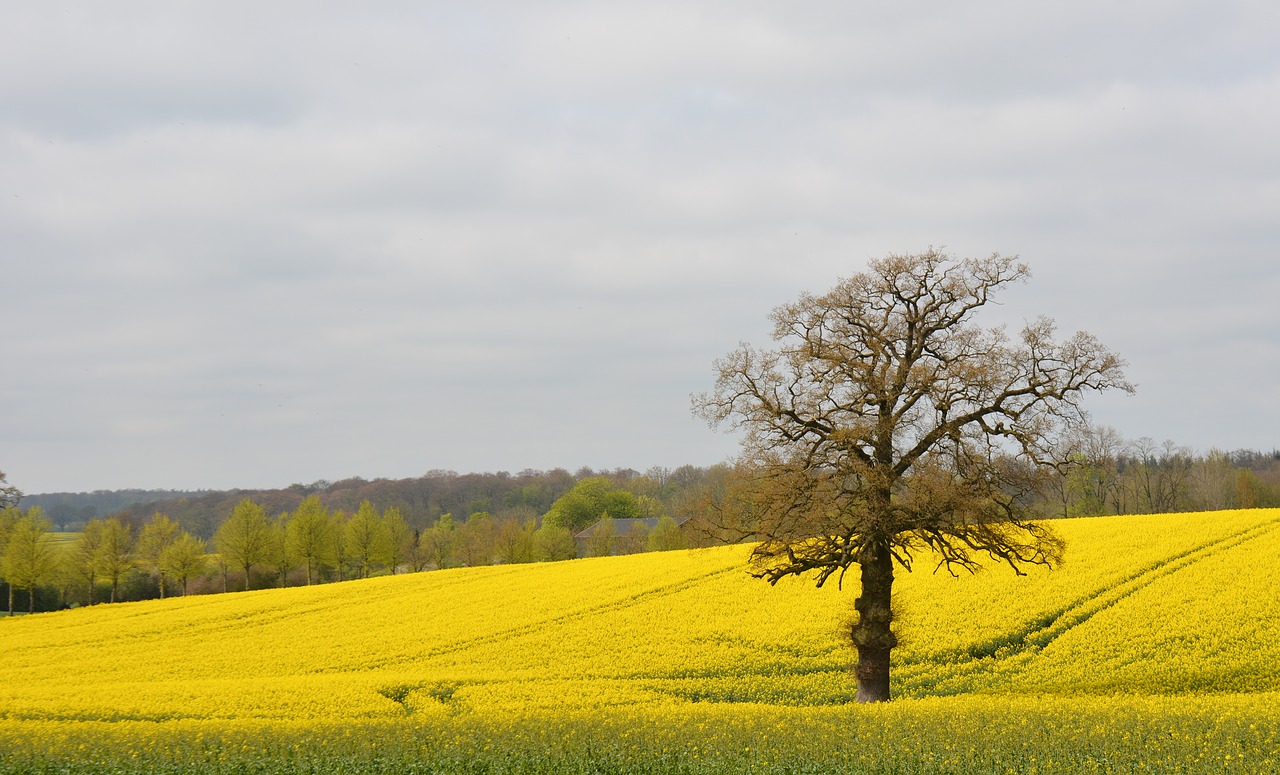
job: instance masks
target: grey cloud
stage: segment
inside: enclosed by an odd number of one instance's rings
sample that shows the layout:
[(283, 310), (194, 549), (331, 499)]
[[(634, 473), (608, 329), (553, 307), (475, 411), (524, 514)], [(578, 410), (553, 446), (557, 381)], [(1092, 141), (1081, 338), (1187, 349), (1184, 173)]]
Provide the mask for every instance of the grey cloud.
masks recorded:
[(1095, 416), (1131, 436), (1169, 437), (1201, 447), (1274, 446), (1277, 327), (1276, 212), (1280, 210), (1280, 58), (1272, 46), (1279, 21), (1267, 5), (1250, 3), (896, 4), (647, 3), (387, 4), (77, 4), (15, 8), (0, 36), (0, 263), (7, 292), (0, 319), (19, 378), (0, 385), (0, 467), (25, 491), (128, 486), (256, 486), (327, 477), (412, 475), (431, 468), (476, 469), (710, 463), (732, 453), (733, 441), (688, 416), (688, 394), (709, 386), (712, 361), (743, 339), (764, 342), (770, 308), (860, 269), (868, 257), (943, 243), (958, 254), (1020, 253), (1036, 271), (990, 318), (1011, 325), (1047, 312), (1068, 332), (1087, 327), (1129, 358), (1139, 396), (1098, 400)]

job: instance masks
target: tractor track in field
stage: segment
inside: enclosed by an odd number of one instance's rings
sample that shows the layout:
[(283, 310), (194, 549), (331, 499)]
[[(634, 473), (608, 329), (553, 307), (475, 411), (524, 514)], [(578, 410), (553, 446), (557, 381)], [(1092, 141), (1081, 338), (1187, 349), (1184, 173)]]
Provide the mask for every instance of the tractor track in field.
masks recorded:
[[(950, 680), (989, 669), (996, 663), (1022, 656), (1029, 656), (1040, 652), (1059, 637), (1084, 624), (1094, 616), (1158, 581), (1219, 553), (1280, 530), (1280, 519), (1273, 519), (1200, 544), (1150, 563), (1111, 583), (1079, 596), (1067, 604), (1035, 619), (1030, 627), (971, 645), (965, 649), (939, 654), (931, 654), (900, 662), (895, 659), (895, 667), (910, 668), (947, 667)], [(782, 675), (807, 675), (822, 673), (844, 672), (848, 668), (824, 667), (800, 667), (794, 670), (771, 670), (767, 675), (748, 670), (734, 673), (734, 677), (778, 677)], [(699, 677), (695, 675), (655, 675), (633, 677), (657, 679)], [(724, 672), (703, 677), (726, 677)], [(937, 694), (936, 689), (927, 694)]]
[[(1159, 580), (1216, 554), (1280, 529), (1280, 520), (1271, 520), (1207, 542), (1149, 564), (1111, 584), (1081, 596), (1062, 608), (1047, 613), (1036, 619), (1029, 628), (972, 645), (964, 652), (953, 657), (953, 662), (992, 657), (1003, 658), (1029, 651), (1040, 651), (1062, 635), (1085, 623), (1091, 618)], [(926, 661), (938, 661), (936, 657)]]
[[(586, 618), (603, 613), (623, 609), (659, 598), (677, 594), (715, 577), (741, 571), (740, 563), (735, 564), (642, 591), (638, 593), (578, 609), (555, 614), (544, 619), (454, 641), (425, 650), (409, 660), (415, 662), (424, 659), (432, 659), (484, 645), (529, 634), (545, 628)], [(406, 661), (402, 656), (371, 667), (386, 667)]]

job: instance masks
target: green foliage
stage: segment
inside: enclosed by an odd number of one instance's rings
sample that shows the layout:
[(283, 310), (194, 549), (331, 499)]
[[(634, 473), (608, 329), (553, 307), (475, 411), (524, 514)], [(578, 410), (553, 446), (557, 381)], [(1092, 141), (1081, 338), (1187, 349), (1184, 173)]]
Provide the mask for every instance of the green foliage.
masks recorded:
[(495, 540), (495, 554), (497, 561), (506, 564), (534, 562), (537, 558), (537, 525), (535, 520), (529, 519), (522, 523), (515, 519), (507, 519), (499, 526)]
[(382, 517), (384, 535), (386, 540), (379, 562), (388, 567), (393, 575), (398, 572), (399, 566), (406, 561), (409, 551), (409, 544), (413, 536), (400, 510), (394, 506), (386, 510)]
[(385, 556), (388, 537), (385, 525), (370, 502), (363, 501), (356, 512), (345, 526), (345, 542), (348, 554), (360, 577), (367, 578), (381, 556)]
[(86, 524), (75, 544), (69, 561), (75, 571), (87, 584), (86, 604), (93, 605), (96, 601), (96, 585), (98, 569), (98, 553), (102, 544), (105, 522), (99, 519), (91, 519)]
[(269, 523), (269, 537), (266, 563), (275, 571), (277, 579), (281, 587), (287, 586), (289, 572), (300, 564), (300, 560), (292, 550), (288, 535), (288, 529), (290, 518), (287, 513), (283, 513)]
[(648, 551), (666, 551), (686, 548), (687, 544), (683, 533), (680, 527), (672, 517), (664, 515), (651, 532), (648, 539)]
[(472, 567), (492, 564), (494, 557), (494, 545), (497, 532), (497, 528), (491, 515), (486, 511), (472, 513), (458, 531), (456, 549), (458, 562), (464, 566)]
[(94, 561), (98, 574), (111, 583), (111, 602), (116, 602), (119, 592), (120, 581), (137, 565), (134, 554), (134, 542), (130, 526), (118, 519), (109, 519), (102, 522), (101, 539)]
[(575, 533), (597, 522), (606, 512), (617, 520), (643, 517), (637, 498), (632, 492), (618, 488), (608, 477), (597, 476), (582, 479), (567, 493), (555, 502), (542, 521), (563, 527)]
[(543, 525), (536, 531), (536, 553), (538, 561), (556, 561), (576, 558), (577, 554), (577, 549), (573, 534), (565, 527), (544, 521)]
[(442, 569), (453, 567), (455, 563), (454, 557), (457, 539), (454, 521), (451, 514), (445, 512), (433, 526), (422, 535), (423, 554), (428, 558), (429, 563), (437, 569)]
[(13, 615), (13, 588), (26, 589), (28, 593), (29, 612), (34, 612), (34, 592), (37, 587), (52, 580), (56, 569), (57, 558), (49, 532), (50, 524), (43, 516), (39, 507), (33, 507), (23, 516), (15, 521), (9, 533), (0, 564), (4, 577), (10, 587), (8, 612)]
[(619, 555), (634, 554), (647, 551), (648, 540), (650, 532), (644, 521), (634, 521), (617, 537), (613, 549), (613, 554)]
[(9, 538), (16, 523), (22, 518), (22, 514), (15, 506), (7, 505), (0, 509), (0, 579), (4, 579), (3, 564), (3, 559)]
[(162, 513), (156, 512), (150, 522), (144, 526), (139, 535), (136, 548), (136, 556), (142, 567), (157, 577), (161, 599), (166, 596), (166, 575), (161, 567), (160, 558), (164, 550), (176, 540), (181, 532), (178, 524)]
[(250, 571), (253, 566), (266, 562), (269, 557), (271, 535), (270, 526), (262, 508), (248, 498), (240, 501), (215, 535), (215, 544), (224, 562), (231, 566), (243, 569), (245, 577), (245, 590), (250, 588)]
[(7, 483), (5, 473), (0, 470), (0, 510), (6, 509), (17, 506), (23, 495), (21, 491), (16, 487)]
[(289, 521), (286, 538), (289, 549), (301, 565), (305, 566), (308, 586), (313, 583), (316, 569), (327, 563), (332, 563), (335, 549), (332, 534), (334, 528), (328, 511), (317, 496), (312, 495), (303, 500)]
[(412, 572), (424, 571), (428, 562), (427, 549), (423, 541), (422, 530), (411, 530), (405, 542), (405, 559), (407, 564)]
[(183, 531), (176, 539), (160, 553), (159, 564), (162, 572), (177, 581), (181, 587), (184, 596), (186, 595), (189, 581), (204, 574), (209, 566), (205, 542)]
[(346, 567), (350, 559), (350, 555), (346, 535), (347, 514), (341, 510), (335, 510), (330, 517), (330, 526), (328, 532), (330, 543), (329, 552), (338, 581), (343, 581)]
[(605, 512), (591, 529), (586, 543), (589, 556), (598, 557), (604, 557), (613, 555), (618, 536), (614, 518)]

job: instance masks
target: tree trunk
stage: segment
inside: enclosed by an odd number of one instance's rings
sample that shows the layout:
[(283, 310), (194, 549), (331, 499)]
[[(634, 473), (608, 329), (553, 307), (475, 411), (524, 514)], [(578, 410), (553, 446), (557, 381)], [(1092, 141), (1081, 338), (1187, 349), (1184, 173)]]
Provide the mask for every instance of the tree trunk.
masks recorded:
[(250, 588), (250, 572), (251, 566), (247, 564), (244, 566), (245, 574), (245, 591), (248, 591)]
[(34, 585), (28, 588), (29, 602), (29, 614), (34, 614), (34, 599), (35, 587)]
[(890, 652), (898, 643), (891, 629), (892, 611), (893, 558), (884, 542), (875, 542), (867, 545), (862, 551), (859, 558), (861, 573), (861, 594), (854, 604), (858, 614), (857, 622), (851, 627), (851, 636), (858, 655), (855, 672), (857, 683), (857, 701), (861, 703), (889, 701), (890, 697)]
[(14, 587), (12, 583), (8, 583), (8, 614), (11, 618), (14, 613)]

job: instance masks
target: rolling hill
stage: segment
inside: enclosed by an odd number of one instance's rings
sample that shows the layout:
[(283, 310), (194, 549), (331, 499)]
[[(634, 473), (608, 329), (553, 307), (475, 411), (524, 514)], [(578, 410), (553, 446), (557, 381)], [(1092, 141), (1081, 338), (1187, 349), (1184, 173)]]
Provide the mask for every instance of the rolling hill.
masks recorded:
[[(1040, 747), (1006, 751), (998, 737), (939, 767), (903, 771), (962, 771), (984, 749), (1021, 768), (1081, 723), (1070, 760), (1121, 755), (1110, 750), (1106, 732), (1120, 718), (1155, 739), (1173, 715), (1184, 730), (1203, 724), (1233, 739), (1224, 749), (1253, 765), (1274, 739), (1280, 713), (1280, 509), (1064, 520), (1055, 524), (1069, 544), (1060, 569), (1030, 569), (1023, 577), (997, 565), (975, 575), (934, 574), (926, 557), (912, 574), (899, 573), (893, 693), (902, 700), (877, 708), (850, 706), (852, 652), (843, 635), (852, 611), (856, 575), (841, 589), (797, 580), (770, 586), (747, 575), (748, 547), (725, 547), (531, 565), (495, 566), (375, 578), (307, 588), (128, 603), (0, 621), (0, 763), (53, 768), (57, 763), (125, 760), (208, 768), (235, 748), (287, 769), (294, 755), (319, 756), (317, 739), (347, 735), (346, 769), (405, 761), (506, 761), (513, 772), (552, 767), (559, 752), (622, 765), (703, 744), (708, 769), (771, 771), (793, 754), (795, 766), (827, 763), (811, 741), (919, 726), (920, 740), (954, 739), (946, 725), (968, 723), (969, 735), (992, 735), (1013, 718), (1042, 720)], [(870, 767), (924, 760), (922, 750), (882, 749)], [(749, 753), (774, 744), (773, 768)], [(500, 760), (479, 753), (486, 736)], [(1169, 748), (1164, 756), (1183, 757), (1184, 748)]]

